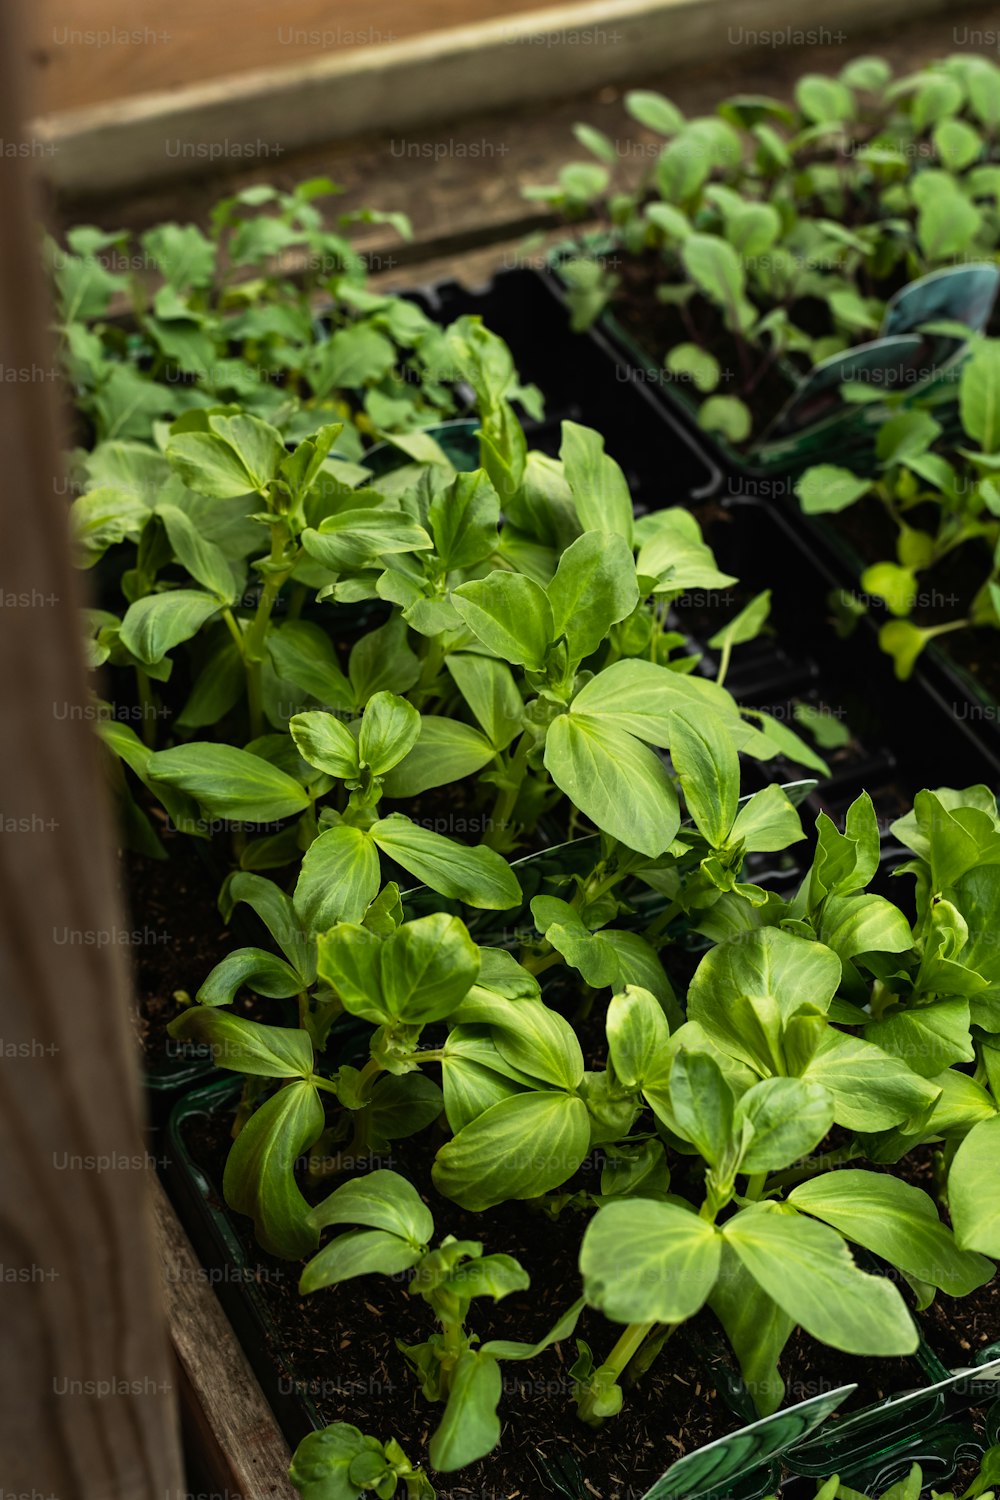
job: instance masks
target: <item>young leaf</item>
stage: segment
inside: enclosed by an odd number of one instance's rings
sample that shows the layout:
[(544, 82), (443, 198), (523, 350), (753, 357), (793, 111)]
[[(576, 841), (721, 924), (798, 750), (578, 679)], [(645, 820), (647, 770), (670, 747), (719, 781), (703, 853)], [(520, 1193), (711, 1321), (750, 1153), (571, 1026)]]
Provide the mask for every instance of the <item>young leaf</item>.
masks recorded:
[(358, 746), (362, 766), (367, 766), (375, 776), (379, 776), (395, 767), (411, 750), (420, 733), (421, 720), (417, 710), (405, 700), (391, 693), (379, 692), (370, 698), (365, 708), (361, 723)]
[(357, 778), (360, 773), (360, 754), (358, 741), (345, 724), (332, 713), (316, 711), (296, 715), (289, 721), (289, 729), (296, 747), (304, 760), (337, 779), (348, 780)]
[(502, 1380), (499, 1363), (490, 1355), (470, 1348), (460, 1356), (452, 1373), (447, 1405), (441, 1421), (430, 1440), (428, 1451), (432, 1467), (443, 1472), (451, 1472), (484, 1457), (498, 1445), (501, 1428), (497, 1409), (502, 1393)]
[(309, 1217), (312, 1226), (318, 1230), (334, 1225), (352, 1225), (380, 1229), (393, 1234), (417, 1248), (426, 1248), (434, 1233), (433, 1217), (413, 1185), (394, 1171), (378, 1169), (343, 1184), (312, 1210)]
[(884, 1173), (855, 1170), (829, 1172), (797, 1186), (788, 1197), (798, 1210), (824, 1221), (850, 1239), (868, 1249), (901, 1270), (953, 1296), (965, 1296), (991, 1279), (995, 1267), (982, 1256), (959, 1248), (951, 1231), (941, 1222), (932, 1199), (920, 1189)]
[(637, 739), (599, 719), (583, 713), (572, 712), (558, 716), (550, 726), (545, 741), (544, 764), (555, 783), (593, 824), (630, 848), (653, 857), (663, 854), (674, 840), (681, 822), (676, 792), (660, 759)]
[(475, 1213), (510, 1199), (534, 1198), (558, 1188), (572, 1176), (586, 1156), (590, 1143), (590, 1126), (587, 1108), (581, 1099), (561, 1092), (524, 1092), (493, 1105), (439, 1149), (432, 1174), (436, 1189)]
[[(224, 1006), (232, 1003), (238, 991), (245, 985), (259, 995), (271, 998), (288, 998), (298, 994), (306, 988), (308, 981), (285, 962), (265, 950), (254, 948), (242, 948), (233, 951), (214, 967), (197, 992), (197, 1000), (201, 1006)], [(189, 1011), (178, 1018), (174, 1025), (197, 1013)]]
[(152, 755), (148, 764), (148, 774), (153, 783), (164, 782), (191, 795), (211, 816), (254, 824), (276, 821), (303, 811), (310, 805), (310, 797), (301, 784), (260, 756), (230, 745), (198, 742), (175, 746)]
[(640, 600), (635, 565), (630, 547), (623, 537), (608, 531), (586, 531), (563, 552), (547, 593), (552, 610), (554, 639), (565, 635), (571, 661), (583, 660), (597, 650), (614, 624), (630, 615)]
[(958, 1244), (965, 1249), (1000, 1258), (1000, 1203), (996, 1189), (998, 1153), (1000, 1149), (1000, 1116), (976, 1123), (962, 1142), (955, 1156), (948, 1179), (949, 1207)]
[(518, 906), (522, 898), (518, 880), (501, 855), (484, 846), (468, 847), (420, 826), (401, 814), (394, 813), (377, 821), (369, 831), (379, 849), (417, 879), (441, 894), (474, 907), (503, 911)]
[(724, 848), (737, 815), (740, 785), (740, 767), (737, 753), (725, 724), (709, 711), (676, 710), (671, 714), (669, 730), (671, 760), (679, 778), (687, 809), (699, 831), (714, 848)]
[(145, 596), (130, 605), (123, 619), (120, 631), (120, 642), (140, 661), (151, 665), (159, 662), (178, 644), (193, 637), (207, 620), (220, 611), (221, 603), (219, 597), (193, 590), (178, 589)]
[(308, 1224), (309, 1206), (297, 1187), (293, 1169), (299, 1156), (318, 1139), (324, 1127), (324, 1113), (316, 1088), (303, 1080), (286, 1085), (255, 1112), (241, 1130), (230, 1151), (224, 1172), (223, 1189), (226, 1201), (234, 1211), (254, 1218), (256, 1238), (265, 1251), (293, 1261), (311, 1253), (317, 1242), (317, 1233)]
[(339, 922), (359, 923), (379, 891), (380, 871), (378, 852), (368, 833), (361, 829), (343, 824), (326, 830), (316, 838), (305, 852), (295, 888), (294, 899), (296, 913), (307, 931), (324, 932)]
[(679, 1323), (694, 1315), (708, 1298), (719, 1273), (722, 1241), (718, 1230), (693, 1212), (675, 1205), (637, 1199), (609, 1203), (599, 1209), (584, 1233), (580, 1254), (585, 1300), (615, 1323)]
[(550, 643), (555, 639), (552, 609), (547, 596), (537, 583), (524, 575), (495, 570), (484, 579), (464, 584), (452, 592), (452, 600), (465, 622), (483, 644), (495, 655), (505, 661), (524, 665), (534, 671), (542, 668)]
[(313, 1045), (305, 1031), (261, 1024), (223, 1010), (197, 1007), (186, 1010), (170, 1024), (170, 1034), (181, 1040), (195, 1039), (212, 1046), (215, 1064), (241, 1073), (268, 1078), (309, 1078), (313, 1071)]
[(613, 531), (631, 545), (633, 533), (633, 509), (630, 493), (620, 466), (604, 450), (604, 439), (595, 431), (571, 421), (563, 421), (560, 454), (581, 527), (585, 531)]

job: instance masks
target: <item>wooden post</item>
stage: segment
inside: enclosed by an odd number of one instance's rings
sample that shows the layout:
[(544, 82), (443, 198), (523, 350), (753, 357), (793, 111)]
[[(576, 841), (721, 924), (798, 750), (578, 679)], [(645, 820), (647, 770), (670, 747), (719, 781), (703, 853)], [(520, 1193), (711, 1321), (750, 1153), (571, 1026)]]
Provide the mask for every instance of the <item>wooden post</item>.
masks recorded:
[(0, 926), (0, 1280), (4, 1357), (0, 1365), (0, 1470), (3, 1492), (80, 1500), (173, 1500), (184, 1495), (172, 1372), (152, 1252), (148, 1167), (128, 1009), (128, 966), (123, 917), (116, 895), (110, 816), (92, 725), (85, 716), (86, 680), (79, 643), (78, 590), (66, 537), (66, 500), (57, 479), (66, 438), (57, 421), (57, 386), (39, 266), (39, 220), (32, 143), (21, 139), (15, 6), (0, 11), (0, 574)]

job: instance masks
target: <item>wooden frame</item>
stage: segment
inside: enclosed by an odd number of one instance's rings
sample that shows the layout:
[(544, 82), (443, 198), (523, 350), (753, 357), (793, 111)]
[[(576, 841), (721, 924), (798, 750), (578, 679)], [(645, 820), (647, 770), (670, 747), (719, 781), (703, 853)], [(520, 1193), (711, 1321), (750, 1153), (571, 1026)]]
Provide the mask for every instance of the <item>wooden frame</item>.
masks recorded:
[(732, 50), (842, 38), (849, 30), (859, 35), (874, 25), (947, 8), (944, 0), (828, 0), (820, 22), (802, 16), (800, 0), (617, 0), (586, 1), (451, 29), (383, 45), (345, 50), (291, 66), (248, 72), (172, 92), (163, 92), (48, 116), (34, 122), (32, 146), (47, 177), (58, 189), (79, 194), (127, 190), (160, 179), (228, 172), (250, 165), (278, 168), (285, 153), (320, 141), (359, 136), (369, 132), (415, 131), (441, 121), (583, 91), (660, 71), (731, 57)]

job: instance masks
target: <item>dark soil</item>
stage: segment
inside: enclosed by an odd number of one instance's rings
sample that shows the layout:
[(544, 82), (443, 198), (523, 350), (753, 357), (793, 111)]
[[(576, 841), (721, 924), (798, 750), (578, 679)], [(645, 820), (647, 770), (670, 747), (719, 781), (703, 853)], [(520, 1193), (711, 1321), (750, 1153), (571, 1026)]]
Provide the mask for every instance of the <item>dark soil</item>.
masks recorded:
[[(663, 366), (668, 352), (682, 343), (694, 343), (717, 358), (722, 373), (716, 394), (738, 397), (749, 406), (753, 417), (752, 436), (758, 436), (783, 407), (794, 389), (779, 365), (765, 353), (747, 348), (743, 359), (717, 308), (699, 294), (691, 298), (684, 308), (663, 302), (656, 295), (657, 288), (673, 279), (660, 253), (651, 250), (639, 256), (621, 256), (618, 273), (620, 280), (611, 308), (628, 335), (655, 361), (666, 381), (672, 377)], [(682, 398), (699, 402), (704, 399), (695, 388), (681, 390)]]
[(178, 833), (157, 820), (158, 831), (170, 857), (162, 862), (130, 853), (121, 853), (121, 884), (134, 928), (142, 937), (132, 955), (136, 999), (135, 1023), (146, 1071), (159, 1072), (179, 1055), (165, 1028), (180, 1009), (173, 995), (179, 990), (194, 994), (212, 969), (235, 945), (217, 910), (219, 879), (203, 860), (190, 837)]
[[(582, 1425), (574, 1415), (568, 1370), (576, 1356), (572, 1341), (552, 1348), (531, 1363), (505, 1364), (501, 1446), (490, 1456), (436, 1487), (440, 1496), (526, 1497), (551, 1488), (545, 1467), (566, 1456), (580, 1468), (597, 1500), (621, 1500), (646, 1488), (673, 1460), (740, 1425), (719, 1395), (719, 1379), (731, 1381), (733, 1373), (707, 1313), (667, 1345), (655, 1365), (627, 1395), (622, 1414), (597, 1431)], [(405, 1296), (404, 1279), (373, 1278), (299, 1298), (295, 1268), (259, 1252), (248, 1220), (239, 1219), (236, 1227), (272, 1325), (267, 1350), (279, 1371), (282, 1392), (310, 1398), (322, 1423), (345, 1420), (385, 1438), (395, 1435), (414, 1462), (421, 1458), (440, 1411), (428, 1405), (394, 1340), (418, 1343), (433, 1330), (425, 1304)], [(437, 1237), (481, 1238), (487, 1248), (515, 1255), (532, 1277), (531, 1291), (474, 1310), (473, 1325), (480, 1337), (535, 1340), (579, 1294), (576, 1260), (583, 1220), (570, 1210), (553, 1220), (524, 1204), (512, 1203), (479, 1215), (465, 1212), (428, 1188), (434, 1139), (396, 1142), (391, 1165), (419, 1184), (434, 1209)], [(229, 1143), (228, 1119), (219, 1116), (199, 1122), (188, 1145), (210, 1180), (218, 1184)], [(576, 1331), (601, 1358), (615, 1342), (615, 1330), (596, 1314), (586, 1313)], [(593, 1168), (584, 1169), (574, 1187), (596, 1187)]]
[(939, 1293), (933, 1304), (920, 1317), (925, 1336), (937, 1355), (948, 1368), (955, 1369), (971, 1365), (987, 1345), (998, 1344), (996, 1353), (1000, 1357), (1000, 1278), (994, 1277), (992, 1281), (964, 1298), (951, 1298)]
[[(568, 1370), (576, 1355), (572, 1339), (524, 1365), (505, 1364), (501, 1447), (481, 1463), (464, 1469), (438, 1494), (455, 1497), (482, 1494), (516, 1500), (550, 1488), (545, 1468), (561, 1460), (577, 1465), (594, 1500), (621, 1500), (643, 1490), (675, 1459), (753, 1420), (753, 1412), (715, 1318), (707, 1309), (668, 1342), (654, 1366), (627, 1394), (622, 1414), (594, 1432), (575, 1418)], [(296, 1268), (260, 1252), (247, 1219), (233, 1220), (256, 1294), (265, 1309), (265, 1343), (273, 1384), (282, 1396), (308, 1399), (321, 1423), (344, 1420), (385, 1437), (394, 1435), (415, 1462), (424, 1452), (437, 1415), (424, 1400), (394, 1340), (419, 1343), (431, 1330), (423, 1303), (406, 1298), (403, 1278), (373, 1278), (299, 1298)], [(509, 1203), (482, 1214), (468, 1213), (433, 1192), (429, 1172), (438, 1142), (431, 1131), (419, 1139), (395, 1143), (389, 1165), (414, 1181), (434, 1210), (437, 1234), (482, 1239), (486, 1248), (516, 1255), (531, 1275), (531, 1290), (474, 1310), (473, 1326), (481, 1338), (536, 1339), (549, 1321), (578, 1296), (577, 1253), (584, 1220), (570, 1207), (554, 1219), (527, 1204)], [(780, 1362), (789, 1404), (853, 1383), (859, 1388), (840, 1408), (847, 1412), (925, 1382), (915, 1360), (860, 1359), (823, 1347), (798, 1330)], [(210, 1182), (218, 1185), (230, 1143), (228, 1111), (190, 1121), (187, 1145)], [(601, 1358), (614, 1343), (615, 1331), (595, 1313), (586, 1313), (576, 1331)], [(574, 1190), (596, 1189), (599, 1163), (591, 1159), (569, 1186)], [(314, 1199), (330, 1188), (304, 1189)]]

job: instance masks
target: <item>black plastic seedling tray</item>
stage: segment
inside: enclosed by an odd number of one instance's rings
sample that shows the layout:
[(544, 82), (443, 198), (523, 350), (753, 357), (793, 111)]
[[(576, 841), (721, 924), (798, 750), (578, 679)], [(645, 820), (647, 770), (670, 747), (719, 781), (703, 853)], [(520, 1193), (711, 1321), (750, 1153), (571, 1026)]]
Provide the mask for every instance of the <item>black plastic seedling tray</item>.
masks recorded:
[(719, 489), (724, 471), (687, 415), (665, 408), (647, 384), (634, 378), (599, 329), (582, 336), (571, 333), (563, 292), (556, 279), (530, 268), (499, 272), (485, 287), (472, 291), (451, 280), (422, 291), (420, 299), (430, 315), (443, 324), (466, 314), (481, 315), (484, 324), (508, 343), (521, 379), (538, 385), (546, 401), (543, 421), (525, 423), (530, 445), (555, 454), (560, 442), (559, 424), (566, 418), (595, 428), (604, 436), (607, 450), (623, 468), (638, 511), (696, 503)]
[[(983, 1442), (967, 1415), (969, 1406), (995, 1403), (1000, 1393), (1000, 1361), (956, 1377), (946, 1370), (924, 1342), (914, 1361), (923, 1376), (917, 1388), (827, 1423), (826, 1419), (855, 1389), (840, 1385), (758, 1421), (733, 1369), (734, 1420), (746, 1424), (672, 1463), (668, 1445), (664, 1449), (665, 1474), (648, 1489), (634, 1491), (641, 1500), (759, 1500), (778, 1483), (781, 1462), (794, 1474), (807, 1476), (839, 1471), (847, 1483), (859, 1475), (902, 1478), (912, 1461), (923, 1461), (942, 1483), (963, 1458), (982, 1451)], [(287, 1357), (261, 1285), (272, 1272), (247, 1251), (217, 1184), (194, 1159), (187, 1136), (189, 1126), (231, 1110), (240, 1090), (240, 1080), (222, 1079), (189, 1094), (174, 1107), (168, 1128), (166, 1173), (172, 1196), (208, 1274), (245, 1349), (263, 1389), (291, 1445), (322, 1424), (311, 1384)], [(593, 1493), (572, 1457), (539, 1452), (539, 1487), (566, 1500), (585, 1500)], [(298, 1275), (297, 1267), (290, 1264), (284, 1274)], [(785, 1485), (791, 1500), (797, 1485)]]

